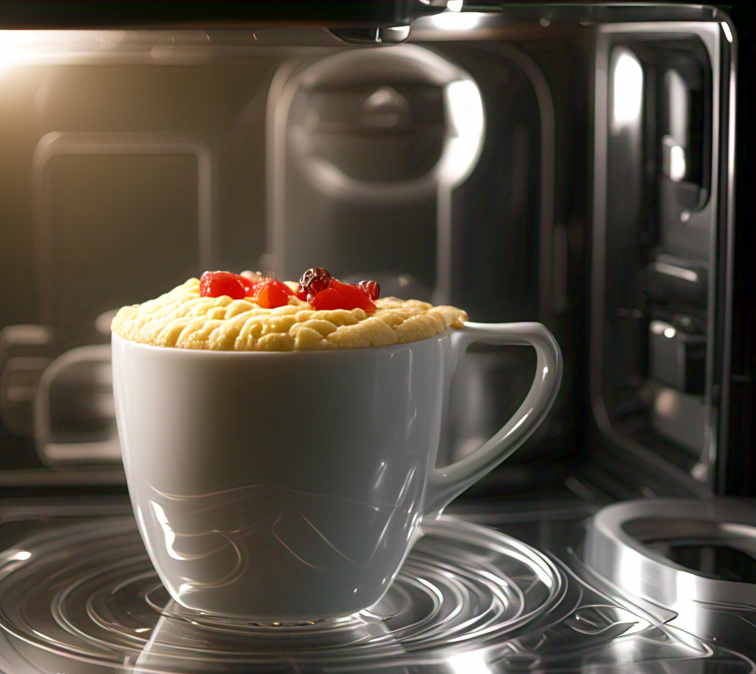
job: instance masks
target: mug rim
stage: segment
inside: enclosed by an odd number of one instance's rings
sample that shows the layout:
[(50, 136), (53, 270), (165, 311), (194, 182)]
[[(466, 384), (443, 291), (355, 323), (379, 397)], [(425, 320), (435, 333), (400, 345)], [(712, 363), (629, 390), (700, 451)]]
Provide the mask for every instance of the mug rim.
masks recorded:
[(378, 346), (367, 346), (325, 349), (307, 349), (284, 351), (280, 350), (276, 351), (220, 349), (206, 349), (163, 346), (134, 341), (123, 337), (111, 331), (111, 344), (116, 343), (127, 344), (133, 348), (157, 352), (169, 352), (177, 354), (184, 354), (188, 353), (197, 354), (197, 357), (238, 357), (254, 355), (258, 357), (266, 356), (273, 357), (291, 356), (297, 353), (296, 357), (302, 357), (306, 354), (339, 354), (368, 352), (372, 353), (398, 350), (432, 341), (451, 337), (452, 332), (461, 332), (466, 328), (453, 329), (448, 327), (441, 332), (418, 340)]

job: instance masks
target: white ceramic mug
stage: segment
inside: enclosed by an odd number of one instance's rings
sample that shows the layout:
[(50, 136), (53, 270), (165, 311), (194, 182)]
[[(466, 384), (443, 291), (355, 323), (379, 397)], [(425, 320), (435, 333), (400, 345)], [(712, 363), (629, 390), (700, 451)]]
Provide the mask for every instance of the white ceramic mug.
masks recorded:
[[(351, 615), (378, 602), (393, 581), (418, 534), (423, 517), (436, 517), (444, 506), (520, 446), (542, 420), (555, 398), (561, 375), (560, 348), (546, 328), (539, 323), (470, 324), (417, 342), (373, 348), (294, 352), (238, 352), (189, 350), (141, 345), (113, 335), (113, 365), (117, 423), (128, 486), (140, 532), (157, 573), (175, 601), (185, 607), (222, 616), (286, 622), (310, 621)], [(436, 457), (452, 376), (468, 344), (479, 342), (533, 346), (537, 355), (536, 372), (530, 390), (514, 416), (478, 450), (449, 466), (436, 467)]]

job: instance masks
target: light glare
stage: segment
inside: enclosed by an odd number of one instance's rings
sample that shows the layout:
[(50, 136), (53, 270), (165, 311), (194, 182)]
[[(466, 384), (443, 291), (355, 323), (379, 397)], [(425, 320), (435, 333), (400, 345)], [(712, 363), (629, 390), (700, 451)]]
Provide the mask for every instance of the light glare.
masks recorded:
[(470, 12), (460, 12), (449, 6), (450, 11), (448, 11), (435, 15), (430, 18), (432, 25), (436, 28), (449, 31), (462, 31), (471, 30), (479, 25), (484, 15), (480, 13)]
[(443, 158), (438, 167), (438, 174), (441, 181), (450, 185), (461, 183), (469, 174), (477, 162), (481, 148), (484, 131), (485, 119), (481, 94), (475, 83), (470, 80), (461, 79), (450, 83), (445, 87), (450, 132)]
[(732, 32), (729, 26), (726, 22), (721, 22), (720, 24), (723, 32), (728, 42), (733, 43), (734, 39)]
[(466, 653), (460, 653), (449, 658), (448, 663), (449, 669), (456, 674), (491, 674), (491, 670), (486, 660), (483, 652), (470, 652)]
[(615, 131), (628, 126), (636, 126), (640, 120), (643, 100), (643, 90), (644, 82), (642, 66), (636, 57), (629, 52), (623, 51), (615, 61), (613, 75), (612, 126)]

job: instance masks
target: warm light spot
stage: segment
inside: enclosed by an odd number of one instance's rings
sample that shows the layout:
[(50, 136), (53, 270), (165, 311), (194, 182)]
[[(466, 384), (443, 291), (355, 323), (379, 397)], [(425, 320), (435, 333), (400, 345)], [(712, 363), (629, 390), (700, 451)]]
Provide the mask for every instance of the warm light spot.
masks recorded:
[(31, 552), (24, 550), (20, 550), (11, 555), (11, 559), (17, 561), (25, 561), (31, 558), (32, 554)]
[[(471, 12), (467, 13), (458, 13), (453, 10), (438, 14), (430, 18), (430, 20), (435, 28), (450, 31), (464, 31), (471, 30), (478, 26), (484, 15), (480, 13)], [(451, 1), (446, 9), (451, 9)]]
[(612, 82), (612, 108), (611, 113), (613, 130), (617, 131), (627, 126), (636, 126), (640, 120), (642, 110), (644, 77), (641, 65), (637, 58), (630, 51), (622, 50), (614, 62)]

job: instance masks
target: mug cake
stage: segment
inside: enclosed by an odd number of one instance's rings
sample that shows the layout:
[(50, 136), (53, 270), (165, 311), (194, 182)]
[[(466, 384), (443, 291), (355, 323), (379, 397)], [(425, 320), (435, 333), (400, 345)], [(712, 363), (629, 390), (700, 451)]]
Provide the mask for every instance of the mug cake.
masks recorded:
[(356, 284), (342, 283), (323, 268), (311, 268), (304, 273), (299, 282), (285, 282), (253, 272), (208, 271), (200, 279), (191, 278), (163, 295), (140, 304), (122, 307), (113, 319), (112, 332), (125, 339), (154, 346), (204, 350), (249, 351), (294, 351), (373, 347), (418, 341), (451, 329), (461, 329), (467, 319), (466, 312), (451, 306), (437, 306), (418, 300), (404, 300), (393, 297), (380, 298), (378, 284), (370, 280)]

